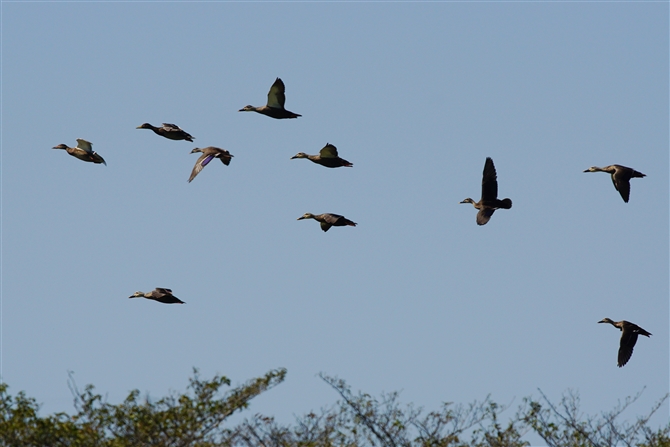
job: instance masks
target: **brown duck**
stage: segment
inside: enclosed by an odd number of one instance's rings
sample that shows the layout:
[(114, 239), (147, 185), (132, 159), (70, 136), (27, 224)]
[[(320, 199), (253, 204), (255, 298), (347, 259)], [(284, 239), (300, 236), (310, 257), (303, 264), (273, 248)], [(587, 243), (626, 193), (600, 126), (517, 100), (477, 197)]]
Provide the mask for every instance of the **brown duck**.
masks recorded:
[(638, 335), (642, 335), (648, 337), (652, 334), (633, 323), (624, 320), (617, 322), (615, 322), (608, 318), (607, 317), (597, 323), (607, 323), (611, 324), (622, 331), (619, 350), (618, 353), (618, 367), (623, 367), (628, 362), (632, 355), (634, 347), (638, 339)]
[(290, 158), (293, 159), (305, 158), (315, 163), (329, 168), (346, 167), (353, 167), (352, 163), (339, 157), (337, 149), (334, 145), (327, 143), (325, 147), (320, 150), (319, 155), (311, 155), (301, 152)]
[(316, 215), (309, 213), (305, 213), (305, 214), (296, 220), (309, 219), (314, 219), (320, 222), (321, 229), (325, 232), (329, 230), (333, 226), (356, 226), (356, 223), (340, 215), (331, 213), (327, 213)]
[(66, 150), (67, 153), (83, 161), (87, 162), (91, 162), (97, 164), (106, 164), (105, 160), (98, 154), (92, 150), (92, 143), (82, 139), (76, 139), (77, 143), (77, 147), (71, 148), (64, 144), (59, 144), (51, 149), (61, 149)]
[(189, 134), (180, 128), (175, 124), (163, 123), (161, 127), (156, 127), (148, 123), (145, 123), (137, 127), (137, 129), (150, 129), (156, 134), (172, 140), (185, 140), (191, 142), (193, 142), (194, 137)]
[(285, 86), (283, 82), (280, 78), (276, 78), (276, 79), (267, 95), (268, 97), (267, 104), (259, 107), (248, 105), (238, 111), (252, 111), (277, 119), (296, 118), (302, 116), (300, 115), (284, 109), (285, 101)]
[(512, 201), (508, 198), (501, 200), (497, 198), (498, 194), (497, 173), (492, 159), (487, 156), (483, 172), (482, 185), (482, 192), (480, 201), (476, 202), (470, 198), (464, 199), (461, 203), (472, 203), (475, 208), (479, 210), (476, 217), (476, 221), (478, 225), (485, 225), (494, 213), (496, 209), (510, 209), (512, 206)]
[(168, 304), (183, 304), (185, 303), (173, 295), (171, 289), (163, 288), (157, 288), (149, 293), (139, 292), (141, 291), (136, 292), (128, 298), (135, 298), (140, 297), (157, 301), (161, 303)]
[(601, 168), (593, 166), (582, 172), (606, 172), (611, 174), (612, 181), (616, 189), (620, 194), (624, 202), (628, 203), (630, 192), (630, 178), (644, 178), (646, 175), (631, 168), (624, 166), (615, 164)]
[(216, 158), (220, 159), (225, 166), (229, 165), (233, 155), (226, 150), (210, 146), (202, 149), (198, 148), (194, 148), (190, 153), (203, 153), (198, 159), (195, 164), (191, 174), (188, 180), (189, 183), (196, 177), (209, 162)]

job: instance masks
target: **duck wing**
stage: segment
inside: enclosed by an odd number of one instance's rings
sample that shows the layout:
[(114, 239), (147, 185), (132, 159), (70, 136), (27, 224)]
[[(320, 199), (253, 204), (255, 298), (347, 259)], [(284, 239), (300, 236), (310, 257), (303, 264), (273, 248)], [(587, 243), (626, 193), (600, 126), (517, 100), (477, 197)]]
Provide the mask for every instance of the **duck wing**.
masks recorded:
[(638, 333), (634, 330), (629, 330), (627, 329), (622, 331), (622, 334), (620, 342), (620, 347), (618, 353), (618, 366), (621, 367), (625, 365), (628, 362), (632, 355), (634, 347), (637, 341)]
[(325, 213), (321, 215), (321, 218), (326, 222), (332, 225), (338, 223), (341, 219), (345, 218), (341, 215), (336, 214), (332, 213)]
[(494, 214), (495, 210), (494, 208), (483, 208), (477, 213), (476, 217), (476, 221), (479, 226), (484, 225), (489, 222), (490, 218)]
[(268, 97), (267, 106), (273, 108), (284, 109), (285, 99), (285, 86), (283, 82), (280, 78), (276, 78), (276, 80), (271, 87), (268, 93)]
[(342, 216), (337, 214), (329, 213), (325, 213), (317, 217), (320, 217), (319, 222), (320, 220), (321, 229), (325, 232), (329, 230), (331, 226), (341, 224), (341, 220), (347, 220)]
[(319, 154), (321, 158), (338, 158), (339, 156), (337, 150), (337, 148), (333, 145), (329, 143), (327, 143), (325, 147), (320, 150)]
[(619, 176), (612, 174), (612, 181), (616, 189), (620, 194), (625, 203), (629, 203), (630, 188), (630, 184), (629, 179), (623, 176)]
[(214, 157), (215, 159), (215, 154), (207, 153), (203, 153), (198, 159), (195, 164), (191, 174), (188, 181), (190, 183), (204, 168)]
[(103, 157), (102, 157), (97, 153), (92, 151), (91, 158), (94, 163), (103, 164), (106, 166), (106, 163)]
[(164, 294), (162, 295), (168, 294), (172, 294), (172, 290), (167, 288), (157, 288), (153, 291), (156, 292), (159, 294)]
[(481, 199), (483, 203), (496, 200), (498, 194), (497, 173), (493, 161), (489, 156), (486, 159), (482, 180), (482, 192)]
[(91, 143), (83, 139), (76, 139), (77, 143), (78, 143), (77, 148), (81, 149), (89, 153), (93, 153), (92, 147)]
[(327, 232), (332, 226), (332, 224), (325, 222), (320, 222), (321, 229), (325, 232)]
[(224, 150), (218, 158), (220, 159), (223, 164), (227, 166), (230, 164), (232, 156), (228, 152)]

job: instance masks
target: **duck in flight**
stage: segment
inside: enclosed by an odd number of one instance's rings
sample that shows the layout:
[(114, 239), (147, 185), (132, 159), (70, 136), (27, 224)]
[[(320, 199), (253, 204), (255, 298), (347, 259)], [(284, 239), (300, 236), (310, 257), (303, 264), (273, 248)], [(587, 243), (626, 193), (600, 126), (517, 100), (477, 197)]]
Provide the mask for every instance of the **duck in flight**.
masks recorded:
[(496, 209), (510, 209), (512, 206), (512, 201), (508, 198), (501, 200), (497, 198), (498, 194), (497, 173), (492, 159), (487, 156), (482, 179), (482, 192), (480, 201), (476, 202), (471, 198), (464, 199), (461, 203), (471, 203), (475, 208), (479, 210), (476, 217), (476, 221), (478, 225), (485, 225), (490, 219)]
[(276, 80), (271, 87), (268, 96), (267, 104), (259, 107), (248, 105), (238, 111), (240, 112), (247, 111), (252, 111), (277, 119), (296, 118), (302, 116), (300, 115), (284, 109), (285, 101), (285, 86), (283, 82), (280, 78), (276, 78)]
[(594, 166), (582, 172), (606, 172), (611, 174), (611, 178), (616, 190), (619, 192), (623, 200), (627, 203), (629, 202), (630, 188), (630, 178), (644, 178), (646, 175), (631, 168), (624, 166), (615, 164), (601, 168)]
[(156, 134), (172, 140), (185, 140), (191, 142), (193, 142), (194, 137), (180, 128), (176, 124), (163, 123), (161, 127), (156, 127), (148, 123), (145, 123), (137, 127), (137, 129), (150, 129)]
[(138, 291), (133, 294), (128, 298), (137, 298), (139, 297), (154, 300), (161, 303), (168, 304), (183, 304), (185, 303), (173, 295), (171, 289), (163, 288), (158, 288), (148, 293)]
[(352, 163), (339, 157), (337, 149), (334, 145), (328, 143), (320, 150), (319, 155), (311, 155), (301, 152), (290, 158), (293, 159), (305, 158), (315, 163), (329, 168), (346, 167), (353, 167)]
[(190, 183), (204, 168), (209, 162), (216, 158), (220, 159), (225, 166), (229, 165), (233, 155), (226, 150), (210, 146), (202, 149), (198, 148), (194, 148), (190, 153), (203, 153), (197, 160), (188, 181)]
[(608, 323), (621, 330), (622, 334), (621, 333), (620, 345), (618, 353), (618, 361), (617, 363), (618, 367), (623, 367), (628, 362), (632, 355), (634, 347), (638, 339), (638, 335), (642, 335), (648, 337), (652, 335), (652, 334), (633, 323), (624, 320), (617, 322), (615, 322), (608, 318), (607, 317), (597, 323)]
[(306, 213), (296, 220), (310, 219), (314, 219), (320, 222), (321, 229), (326, 232), (333, 226), (356, 226), (357, 224), (341, 215), (331, 213), (327, 213), (315, 215), (311, 213)]
[(105, 160), (98, 154), (92, 150), (92, 143), (82, 139), (76, 139), (77, 143), (77, 147), (71, 148), (64, 144), (59, 144), (51, 149), (61, 149), (66, 150), (67, 153), (83, 161), (87, 162), (91, 162), (97, 164), (102, 164), (106, 165)]

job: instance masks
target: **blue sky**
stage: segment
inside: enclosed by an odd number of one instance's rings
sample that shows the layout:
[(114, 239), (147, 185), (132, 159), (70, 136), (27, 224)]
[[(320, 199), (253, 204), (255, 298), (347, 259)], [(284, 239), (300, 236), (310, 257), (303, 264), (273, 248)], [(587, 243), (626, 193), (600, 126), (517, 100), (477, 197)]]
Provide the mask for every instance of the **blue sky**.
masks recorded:
[[(668, 4), (660, 2), (478, 3), (46, 3), (2, 2), (2, 377), (15, 393), (22, 389), (42, 402), (45, 413), (72, 409), (66, 371), (73, 371), (78, 384), (92, 383), (114, 403), (136, 388), (156, 396), (184, 388), (194, 366), (207, 378), (219, 372), (239, 383), (278, 367), (288, 368), (287, 382), (255, 400), (250, 411), (275, 415), (282, 421), (335, 402), (338, 396), (315, 375), (320, 372), (344, 378), (352, 387), (373, 394), (402, 389), (402, 400), (433, 409), (445, 401), (466, 403), (486, 397), (513, 406), (539, 389), (556, 401), (567, 388), (579, 391), (585, 412), (599, 412), (646, 388), (628, 416), (645, 413), (669, 388)], [(513, 199), (513, 209), (497, 211), (487, 226), (477, 227), (473, 206), (458, 204), (466, 197), (479, 198), (485, 157), (492, 156), (498, 172), (499, 196)], [(654, 335), (640, 340), (628, 366), (616, 368), (619, 332), (596, 322), (605, 317), (635, 322)], [(276, 76), (286, 82), (286, 108), (303, 116), (295, 120), (278, 120), (237, 110), (248, 104), (262, 105)], [(623, 202), (605, 173), (582, 173), (585, 168), (617, 163), (633, 167), (648, 177), (632, 180), (630, 204)], [(190, 149), (213, 145), (235, 155), (229, 167), (213, 162), (190, 184), (186, 183), (197, 156)], [(289, 160), (297, 152), (315, 153), (329, 141), (354, 168), (326, 169), (305, 160)], [(63, 142), (73, 147), (76, 137), (90, 140), (109, 166), (86, 163), (50, 148)], [(322, 233), (315, 221), (296, 221), (304, 212), (342, 214), (359, 224)], [(196, 138), (195, 142), (171, 141), (135, 127), (143, 123), (176, 123)], [(137, 290), (147, 291), (166, 286), (188, 304), (176, 306), (126, 298)], [(667, 406), (654, 421), (667, 422)]]

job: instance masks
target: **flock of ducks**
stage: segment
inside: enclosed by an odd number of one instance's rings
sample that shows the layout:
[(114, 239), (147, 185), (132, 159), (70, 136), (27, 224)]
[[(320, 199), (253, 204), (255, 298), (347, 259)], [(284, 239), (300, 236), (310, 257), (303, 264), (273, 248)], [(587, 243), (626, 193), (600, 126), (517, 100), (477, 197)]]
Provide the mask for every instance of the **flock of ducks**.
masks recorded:
[[(492, 158), (486, 157), (482, 178), (482, 190), (479, 202), (468, 197), (459, 203), (471, 203), (477, 210), (476, 223), (481, 226), (487, 224), (496, 209), (512, 209), (512, 199), (498, 199), (498, 189), (497, 174)], [(281, 78), (276, 78), (267, 95), (268, 99), (266, 105), (258, 107), (247, 105), (238, 112), (255, 112), (276, 119), (292, 119), (302, 116), (285, 109), (285, 86)], [(652, 334), (633, 323), (624, 320), (615, 322), (607, 317), (597, 323), (609, 323), (622, 331), (618, 356), (618, 367), (624, 366), (630, 359), (639, 334), (648, 337)], [(593, 166), (583, 172), (605, 172), (610, 174), (615, 188), (620, 194), (624, 202), (628, 203), (630, 194), (630, 178), (645, 178), (645, 174), (625, 166), (615, 164), (600, 168)], [(352, 163), (340, 157), (335, 146), (328, 143), (320, 151), (318, 155), (309, 155), (301, 151), (290, 159), (307, 159), (326, 168), (353, 167)], [(201, 153), (194, 166), (188, 180), (189, 184), (213, 159), (217, 158), (228, 167), (233, 156), (228, 150), (210, 146), (203, 148), (194, 148), (190, 153)], [(91, 142), (77, 138), (77, 146), (73, 148), (61, 143), (52, 149), (63, 149), (69, 154), (83, 161), (106, 165), (105, 160), (93, 150)], [(163, 123), (160, 128), (145, 122), (136, 129), (150, 129), (156, 134), (171, 140), (182, 140), (192, 142), (195, 138), (175, 124)], [(356, 226), (357, 224), (341, 215), (332, 213), (316, 214), (306, 213), (296, 220), (313, 219), (319, 222), (322, 231), (327, 232), (332, 226)], [(185, 304), (181, 300), (174, 296), (171, 289), (157, 288), (147, 293), (138, 291), (128, 298), (144, 298), (167, 304)]]

